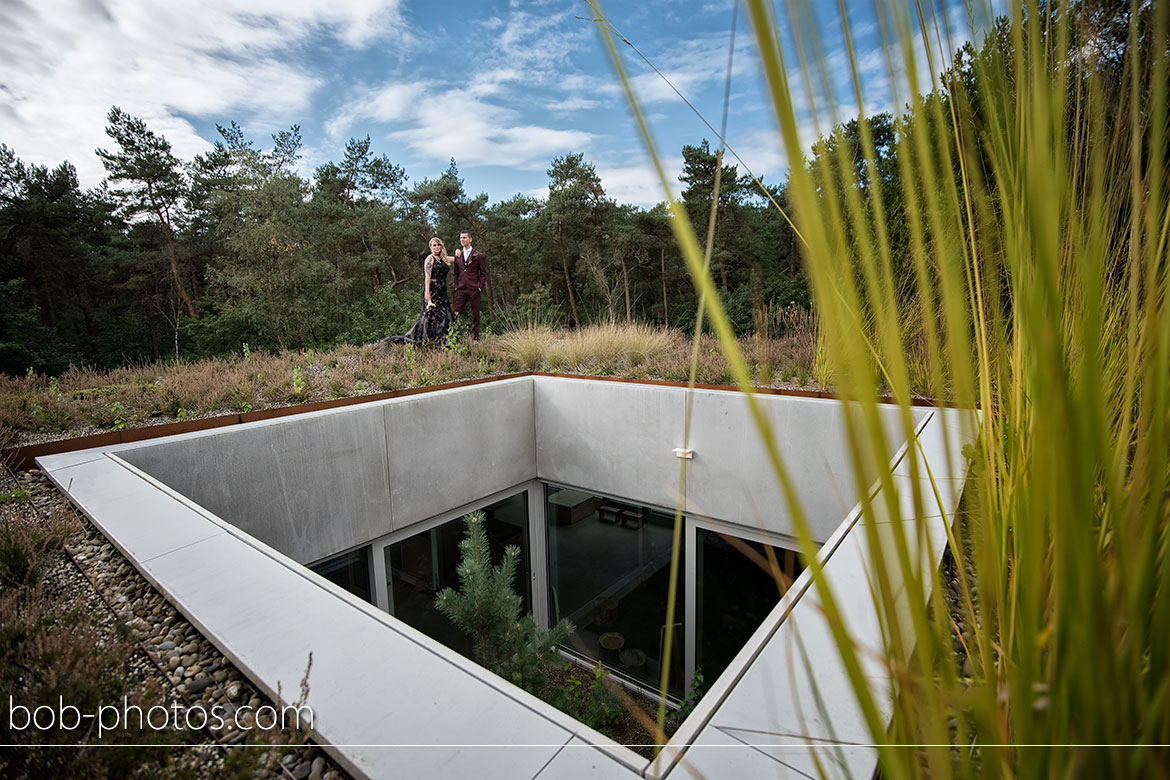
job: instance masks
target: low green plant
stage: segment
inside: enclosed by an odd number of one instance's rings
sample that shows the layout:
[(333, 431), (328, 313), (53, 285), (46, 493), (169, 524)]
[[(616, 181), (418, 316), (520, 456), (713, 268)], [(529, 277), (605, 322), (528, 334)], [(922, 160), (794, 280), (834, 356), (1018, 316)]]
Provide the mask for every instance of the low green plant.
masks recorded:
[(547, 679), (544, 667), (555, 654), (556, 646), (565, 642), (574, 627), (565, 619), (549, 630), (537, 625), (531, 613), (523, 613), (521, 597), (515, 591), (514, 583), (520, 552), (518, 547), (511, 545), (505, 548), (503, 558), (498, 565), (492, 565), (483, 512), (477, 511), (465, 516), (465, 534), (459, 545), (461, 559), (457, 569), (460, 583), (459, 589), (445, 588), (436, 595), (434, 606), (472, 639), (476, 658), (480, 664), (516, 685), (534, 693), (544, 685)]
[(125, 412), (125, 405), (120, 401), (116, 400), (109, 405), (109, 411), (112, 416), (112, 423), (111, 427), (115, 430), (121, 430), (125, 428), (127, 423)]
[(17, 487), (0, 491), (0, 505), (25, 501), (29, 499), (30, 495), (29, 491), (22, 488)]
[(292, 391), (295, 396), (301, 396), (305, 388), (305, 383), (302, 370), (300, 366), (294, 366), (292, 370)]
[(466, 355), (469, 349), (467, 340), (470, 335), (470, 313), (465, 316), (461, 316), (454, 319), (449, 328), (447, 336), (446, 349), (451, 353), (457, 355)]
[(578, 720), (596, 730), (603, 730), (618, 723), (622, 718), (625, 710), (620, 699), (614, 689), (615, 683), (611, 680), (609, 671), (599, 662), (591, 669), (589, 680), (582, 680), (576, 675), (582, 670), (571, 662), (564, 667), (568, 677), (566, 686), (553, 690), (549, 702), (559, 709), (573, 716)]
[(677, 709), (667, 714), (665, 721), (667, 734), (671, 734), (678, 730), (688, 716), (692, 713), (707, 691), (707, 684), (701, 668), (696, 668), (687, 693), (683, 701)]

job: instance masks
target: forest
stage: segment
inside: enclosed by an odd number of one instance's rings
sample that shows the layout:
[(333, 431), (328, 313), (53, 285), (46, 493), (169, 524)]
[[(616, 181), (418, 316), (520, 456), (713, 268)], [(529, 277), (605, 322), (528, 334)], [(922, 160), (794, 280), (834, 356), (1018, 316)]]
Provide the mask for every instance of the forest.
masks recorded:
[[(148, 360), (215, 356), (248, 348), (268, 351), (366, 343), (407, 328), (417, 315), (427, 238), (439, 234), (453, 253), (460, 230), (469, 229), (487, 258), (489, 274), (483, 307), (493, 332), (531, 323), (570, 328), (603, 321), (652, 323), (686, 331), (694, 327), (696, 303), (693, 289), (673, 242), (665, 206), (643, 210), (608, 199), (594, 167), (580, 154), (567, 154), (550, 161), (547, 199), (520, 195), (490, 205), (488, 194), (467, 194), (454, 159), (441, 176), (414, 181), (386, 155), (373, 155), (370, 138), (349, 140), (342, 160), (319, 166), (308, 181), (295, 172), (301, 140), (297, 126), (272, 136), (270, 148), (259, 149), (235, 123), (221, 128), (213, 150), (186, 162), (176, 157), (166, 139), (116, 106), (108, 114), (109, 148), (97, 150), (109, 175), (100, 187), (82, 191), (69, 161), (52, 168), (24, 163), (5, 145), (0, 153), (0, 370), (56, 374), (72, 363), (101, 368)], [(787, 222), (734, 166), (723, 166), (713, 264), (739, 327), (746, 333), (763, 320), (770, 302), (808, 304), (808, 295)], [(706, 140), (683, 149), (682, 195), (697, 225), (706, 223), (718, 157)], [(768, 194), (782, 199), (782, 187)]]

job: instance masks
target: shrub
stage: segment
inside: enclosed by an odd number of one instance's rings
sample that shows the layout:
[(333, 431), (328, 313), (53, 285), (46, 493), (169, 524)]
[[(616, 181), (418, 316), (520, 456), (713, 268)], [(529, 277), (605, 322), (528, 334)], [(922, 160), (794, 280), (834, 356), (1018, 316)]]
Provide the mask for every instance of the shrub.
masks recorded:
[(591, 669), (591, 679), (583, 681), (576, 674), (581, 670), (572, 663), (567, 664), (568, 681), (565, 687), (556, 688), (550, 695), (550, 703), (585, 724), (597, 730), (602, 730), (619, 722), (625, 711), (621, 701), (614, 689), (615, 684), (609, 678), (609, 671), (599, 662)]

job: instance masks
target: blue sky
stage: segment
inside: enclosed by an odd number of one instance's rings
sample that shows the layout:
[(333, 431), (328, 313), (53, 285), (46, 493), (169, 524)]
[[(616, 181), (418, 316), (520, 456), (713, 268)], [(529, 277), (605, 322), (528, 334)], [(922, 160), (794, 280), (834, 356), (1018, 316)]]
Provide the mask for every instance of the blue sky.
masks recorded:
[[(164, 134), (184, 160), (210, 148), (217, 125), (235, 121), (263, 148), (272, 133), (298, 123), (304, 139), (301, 173), (308, 177), (320, 163), (340, 160), (348, 138), (370, 136), (373, 150), (405, 168), (412, 181), (439, 176), (454, 157), (470, 194), (486, 192), (493, 203), (519, 193), (543, 195), (551, 158), (578, 151), (596, 166), (610, 198), (647, 207), (663, 198), (594, 25), (584, 0), (494, 0), (442, 2), (411, 0), (174, 0), (2, 0), (0, 12), (0, 140), (28, 162), (53, 165), (66, 158), (76, 166), (83, 186), (97, 185), (105, 174), (93, 149), (111, 145), (102, 128), (111, 104), (144, 118), (152, 129)], [(660, 68), (717, 128), (720, 122), (733, 4), (730, 0), (612, 0), (604, 6), (614, 24)], [(749, 20), (740, 8), (727, 139), (758, 175), (778, 184), (787, 166), (764, 95)], [(623, 45), (627, 65), (672, 176), (681, 172), (680, 146), (715, 137), (669, 88)], [(868, 113), (902, 104), (889, 88), (900, 76), (889, 71), (869, 2), (849, 1)], [(800, 41), (820, 43), (842, 119), (856, 114), (856, 99), (847, 87), (848, 63), (834, 26), (826, 19), (818, 32), (801, 34)], [(801, 130), (811, 144), (819, 126), (805, 110)], [(957, 21), (964, 14), (958, 5), (948, 12)]]

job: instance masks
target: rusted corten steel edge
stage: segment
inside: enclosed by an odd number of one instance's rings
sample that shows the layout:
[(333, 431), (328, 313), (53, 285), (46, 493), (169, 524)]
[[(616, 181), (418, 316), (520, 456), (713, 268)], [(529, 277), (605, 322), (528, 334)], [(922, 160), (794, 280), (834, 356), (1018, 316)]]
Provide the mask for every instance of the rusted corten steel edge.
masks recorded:
[[(145, 440), (334, 408), (529, 376), (540, 376), (683, 388), (690, 386), (686, 382), (594, 376), (528, 371), (509, 374), (330, 400), (320, 401), (172, 423), (134, 428), (7, 449), (0, 453), (3, 462), (16, 472), (35, 467), (35, 457)], [(837, 400), (839, 396), (831, 392), (768, 388), (752, 388), (758, 394)], [(741, 391), (736, 385), (696, 384), (694, 388), (704, 390)], [(938, 403), (928, 399), (912, 399), (911, 405), (933, 407)], [(879, 402), (895, 403), (891, 396), (878, 397)]]

